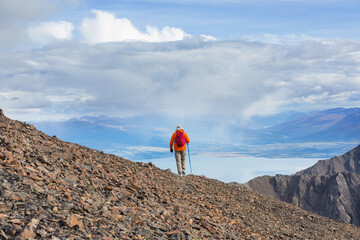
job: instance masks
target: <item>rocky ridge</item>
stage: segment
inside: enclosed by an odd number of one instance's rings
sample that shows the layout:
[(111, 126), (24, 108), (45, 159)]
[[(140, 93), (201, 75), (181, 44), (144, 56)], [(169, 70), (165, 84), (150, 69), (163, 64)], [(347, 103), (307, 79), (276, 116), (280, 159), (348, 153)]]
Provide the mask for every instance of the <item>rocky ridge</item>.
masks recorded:
[(193, 175), (181, 177), (168, 171), (159, 169), (152, 164), (137, 163), (76, 144), (62, 141), (55, 136), (49, 136), (35, 129), (33, 125), (9, 119), (0, 111), (0, 239), (183, 239), (360, 239), (360, 232), (357, 227), (337, 222), (303, 210), (297, 207), (266, 196), (256, 194), (235, 184), (228, 184), (215, 180)]
[(315, 165), (292, 175), (277, 175), (273, 177), (268, 176), (258, 177), (244, 184), (250, 189), (256, 192), (270, 196), (295, 205), (312, 212), (330, 218), (359, 226), (360, 224), (360, 145), (345, 154), (341, 156), (337, 156), (327, 160), (318, 161)]

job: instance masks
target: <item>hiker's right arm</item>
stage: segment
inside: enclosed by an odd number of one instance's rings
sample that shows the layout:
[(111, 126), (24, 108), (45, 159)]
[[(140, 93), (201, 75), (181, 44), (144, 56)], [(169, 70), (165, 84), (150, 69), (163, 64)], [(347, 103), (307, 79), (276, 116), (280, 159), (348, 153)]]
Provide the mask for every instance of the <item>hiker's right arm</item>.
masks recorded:
[(171, 138), (170, 143), (170, 150), (171, 148), (172, 150), (173, 146), (175, 139), (175, 133), (174, 133)]

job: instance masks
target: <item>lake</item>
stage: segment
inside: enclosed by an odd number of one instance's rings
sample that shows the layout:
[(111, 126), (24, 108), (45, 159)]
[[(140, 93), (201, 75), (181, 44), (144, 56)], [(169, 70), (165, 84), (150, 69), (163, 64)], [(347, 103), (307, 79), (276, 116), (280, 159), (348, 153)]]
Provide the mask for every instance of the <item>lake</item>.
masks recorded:
[[(203, 175), (207, 177), (217, 179), (224, 182), (233, 182), (244, 183), (258, 176), (267, 175), (274, 176), (277, 174), (284, 174), (288, 175), (312, 166), (320, 159), (316, 158), (267, 158), (243, 156), (205, 156), (191, 155), (192, 168), (193, 174), (199, 175)], [(174, 157), (170, 157), (166, 158), (160, 158), (135, 160), (135, 161), (148, 163), (151, 162), (156, 166), (162, 169), (171, 169), (172, 173), (177, 173), (176, 166), (176, 162)], [(190, 174), (189, 160), (187, 155), (186, 168), (186, 173)]]

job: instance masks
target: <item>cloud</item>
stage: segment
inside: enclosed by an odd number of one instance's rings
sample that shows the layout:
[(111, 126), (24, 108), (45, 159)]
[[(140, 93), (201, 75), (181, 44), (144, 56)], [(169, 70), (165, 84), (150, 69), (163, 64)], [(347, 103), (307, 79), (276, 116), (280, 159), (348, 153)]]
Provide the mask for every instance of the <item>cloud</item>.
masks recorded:
[(156, 134), (164, 136), (170, 136), (168, 135), (172, 134), (173, 130), (168, 128), (160, 127), (154, 127), (153, 130)]
[(260, 42), (272, 44), (298, 44), (299, 42), (314, 41), (321, 41), (321, 39), (320, 38), (316, 38), (308, 35), (302, 34), (303, 35), (291, 34), (280, 35), (276, 34), (259, 34), (255, 35), (245, 35), (240, 38), (246, 40), (244, 41), (256, 42)]
[(27, 38), (25, 29), (28, 23), (34, 21), (38, 19), (45, 14), (50, 12), (54, 10), (54, 9), (47, 1), (43, 0), (14, 0), (10, 1), (4, 0), (0, 0), (0, 49), (8, 49), (9, 47), (13, 47), (19, 44), (26, 42)]
[[(37, 19), (41, 16), (45, 14), (56, 9), (45, 0), (14, 0), (10, 1), (4, 0), (0, 0), (0, 20), (6, 20), (12, 23), (24, 20), (32, 20)], [(7, 25), (8, 23), (0, 21), (0, 25)]]
[[(316, 41), (307, 41), (296, 44), (274, 44), (239, 41), (227, 42), (220, 41), (206, 42), (198, 38), (159, 44), (146, 42), (120, 42), (89, 45), (72, 42), (53, 48), (34, 49), (29, 51), (0, 55), (0, 92), (22, 92), (18, 95), (4, 96), (7, 103), (0, 108), (17, 108), (20, 113), (31, 107), (38, 107), (42, 109), (43, 117), (55, 117), (57, 113), (62, 116), (101, 115), (119, 116), (147, 114), (161, 114), (175, 117), (179, 120), (190, 118), (206, 118), (211, 117), (223, 119), (248, 119), (257, 115), (269, 115), (287, 110), (309, 111), (313, 109), (343, 106), (352, 106), (360, 104), (359, 57), (358, 50), (360, 46), (359, 42), (334, 41), (330, 42)], [(37, 100), (30, 106), (24, 100), (28, 98)], [(25, 104), (10, 105), (20, 99)]]
[(214, 37), (210, 35), (206, 35), (202, 34), (200, 36), (205, 42), (210, 41), (215, 41), (218, 40)]
[(63, 21), (58, 21), (60, 22), (48, 22), (42, 23), (36, 27), (32, 27), (28, 29), (28, 33), (31, 40), (35, 43), (44, 45), (47, 44), (52, 41), (57, 40), (70, 40), (73, 38), (73, 34), (74, 26), (72, 23)]
[(167, 152), (170, 150), (167, 148), (161, 147), (145, 146), (130, 146), (132, 147), (127, 147), (127, 149), (132, 151), (139, 152)]
[(286, 90), (282, 90), (283, 92), (280, 91), (276, 92), (276, 91), (271, 94), (266, 95), (258, 100), (255, 101), (249, 104), (249, 106), (244, 109), (242, 113), (242, 119), (244, 122), (248, 121), (254, 116), (267, 116), (272, 115), (279, 112), (282, 106), (287, 95)]
[[(227, 3), (236, 4), (249, 4), (249, 0), (206, 0), (174, 0), (171, 2), (179, 4), (207, 4), (205, 5), (214, 4), (229, 4)], [(270, 2), (274, 4), (277, 3), (309, 3), (313, 4), (320, 3), (332, 3), (343, 2), (340, 0), (273, 0)], [(168, 3), (168, 1), (164, 0), (144, 0), (145, 2), (154, 3)], [(250, 4), (258, 4), (269, 3), (269, 1), (267, 0), (254, 0), (250, 2), (252, 3)]]
[(95, 14), (95, 18), (84, 18), (80, 27), (80, 31), (84, 39), (84, 42), (92, 44), (108, 42), (133, 41), (162, 42), (183, 40), (191, 35), (185, 33), (184, 31), (178, 28), (170, 27), (166, 26), (160, 30), (157, 27), (147, 26), (145, 33), (140, 31), (135, 27), (133, 25), (129, 19), (125, 18), (116, 18), (115, 15), (108, 12), (97, 10), (91, 10)]
[(11, 92), (0, 92), (0, 101), (3, 108), (8, 109), (40, 109), (47, 108), (51, 106), (51, 102), (44, 95), (40, 93), (34, 93), (18, 91), (13, 91)]
[(74, 27), (72, 23), (61, 21), (53, 22), (55, 21), (46, 22), (46, 20), (50, 15), (59, 14), (70, 7), (74, 7), (80, 4), (84, 0), (58, 0), (54, 1), (46, 0), (0, 0), (0, 50), (14, 50), (32, 47), (35, 41), (37, 48), (39, 44), (46, 44), (55, 39), (68, 39), (72, 37), (71, 33)]
[(109, 127), (107, 128), (112, 128), (122, 131), (128, 131), (128, 130), (127, 126), (114, 125), (106, 124), (100, 124), (100, 126)]

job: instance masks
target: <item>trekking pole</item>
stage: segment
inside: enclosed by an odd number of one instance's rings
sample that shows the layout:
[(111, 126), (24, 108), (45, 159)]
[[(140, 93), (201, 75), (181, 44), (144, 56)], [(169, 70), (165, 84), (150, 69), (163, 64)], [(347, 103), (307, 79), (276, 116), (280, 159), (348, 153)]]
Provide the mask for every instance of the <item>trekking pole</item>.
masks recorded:
[(187, 144), (188, 148), (189, 162), (191, 174), (192, 174), (192, 169), (191, 162), (190, 153), (189, 144)]

